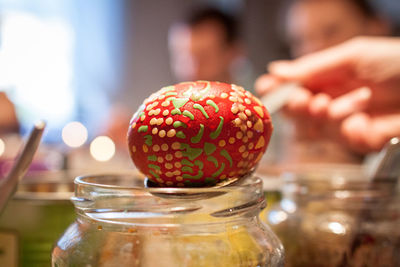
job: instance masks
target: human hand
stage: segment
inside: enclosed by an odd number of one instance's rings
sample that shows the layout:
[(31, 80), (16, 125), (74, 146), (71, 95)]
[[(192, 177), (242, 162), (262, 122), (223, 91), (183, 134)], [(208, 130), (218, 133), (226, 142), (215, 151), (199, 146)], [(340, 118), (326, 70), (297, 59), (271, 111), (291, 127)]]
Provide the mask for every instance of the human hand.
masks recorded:
[(288, 81), (296, 81), (301, 84), (286, 106), (286, 110), (289, 114), (297, 119), (311, 119), (315, 121), (338, 126), (330, 132), (338, 132), (353, 150), (364, 153), (380, 149), (390, 138), (400, 134), (400, 38), (376, 38), (358, 37), (342, 44), (292, 61), (280, 61), (271, 63), (269, 67), (269, 74), (260, 77), (256, 82), (256, 90), (261, 94), (265, 94), (277, 88), (281, 84)]

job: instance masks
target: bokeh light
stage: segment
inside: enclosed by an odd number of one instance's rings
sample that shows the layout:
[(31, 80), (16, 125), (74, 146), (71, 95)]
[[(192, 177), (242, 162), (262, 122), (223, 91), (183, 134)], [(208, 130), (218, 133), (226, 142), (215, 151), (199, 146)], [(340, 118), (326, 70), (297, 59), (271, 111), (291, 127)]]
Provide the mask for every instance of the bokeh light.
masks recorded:
[(90, 147), (90, 152), (93, 158), (97, 160), (98, 161), (107, 161), (111, 159), (114, 156), (115, 152), (115, 145), (113, 141), (109, 137), (105, 136), (101, 136), (97, 137), (91, 142)]
[(82, 146), (86, 141), (88, 137), (88, 132), (85, 126), (79, 122), (70, 122), (63, 128), (62, 133), (62, 138), (65, 144), (71, 147), (77, 148), (78, 147)]

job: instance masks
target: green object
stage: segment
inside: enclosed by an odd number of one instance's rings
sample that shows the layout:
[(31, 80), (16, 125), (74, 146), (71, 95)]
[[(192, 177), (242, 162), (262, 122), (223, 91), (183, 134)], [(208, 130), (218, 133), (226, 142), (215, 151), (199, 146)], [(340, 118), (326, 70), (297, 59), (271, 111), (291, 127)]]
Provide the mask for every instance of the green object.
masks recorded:
[(196, 143), (200, 142), (201, 139), (203, 135), (204, 131), (204, 125), (202, 124), (200, 124), (200, 129), (198, 133), (197, 132), (196, 136), (192, 137), (191, 140), (192, 143)]
[(210, 133), (210, 137), (213, 139), (216, 139), (220, 134), (222, 130), (224, 119), (221, 115), (219, 118), (220, 118), (220, 122), (217, 128), (214, 132)]
[(139, 127), (138, 130), (139, 134), (141, 132), (147, 132), (148, 128), (148, 126), (147, 125), (143, 125)]

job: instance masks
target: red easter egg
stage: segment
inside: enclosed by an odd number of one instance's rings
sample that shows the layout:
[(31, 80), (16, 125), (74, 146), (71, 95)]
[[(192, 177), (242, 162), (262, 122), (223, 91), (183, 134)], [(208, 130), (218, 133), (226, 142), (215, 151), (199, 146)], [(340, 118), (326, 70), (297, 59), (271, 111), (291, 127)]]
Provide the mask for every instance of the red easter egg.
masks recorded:
[(128, 132), (129, 151), (132, 159), (137, 168), (151, 180), (161, 186), (174, 186), (182, 187), (211, 186), (226, 179), (241, 177), (250, 172), (261, 158), (268, 145), (272, 131), (271, 119), (266, 109), (259, 100), (250, 93), (239, 86), (218, 82), (199, 81), (181, 83), (163, 88), (146, 99), (137, 112), (133, 115)]

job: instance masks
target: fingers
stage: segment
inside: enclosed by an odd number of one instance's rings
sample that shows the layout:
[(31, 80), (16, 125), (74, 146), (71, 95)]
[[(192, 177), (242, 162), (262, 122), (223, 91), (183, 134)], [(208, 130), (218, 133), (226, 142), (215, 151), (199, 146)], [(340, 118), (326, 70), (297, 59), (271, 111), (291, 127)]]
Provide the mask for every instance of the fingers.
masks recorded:
[(344, 120), (341, 126), (341, 133), (351, 148), (356, 151), (364, 154), (369, 152), (378, 151), (383, 148), (384, 144), (390, 140), (393, 136), (400, 136), (400, 110), (399, 112), (387, 114), (383, 114), (376, 116), (371, 116), (365, 113), (358, 113), (351, 116)]
[(366, 87), (362, 87), (362, 88), (354, 90), (337, 98), (332, 101), (327, 109), (329, 118), (334, 120), (338, 120), (343, 119), (351, 114), (359, 112), (365, 110), (371, 98), (372, 93), (370, 89)]
[(332, 100), (330, 96), (324, 93), (317, 93), (311, 100), (308, 108), (310, 115), (316, 118), (321, 118), (326, 116), (328, 108)]
[(266, 74), (264, 74), (257, 79), (254, 86), (257, 93), (261, 96), (266, 94), (274, 89), (278, 86), (283, 82), (281, 78), (272, 75)]
[(322, 73), (326, 73), (343, 65), (347, 65), (352, 62), (354, 58), (358, 55), (359, 51), (355, 49), (356, 45), (351, 40), (337, 46), (304, 56), (292, 61), (276, 61), (269, 64), (268, 69), (270, 73), (284, 79), (293, 80), (304, 82), (308, 79)]
[(288, 102), (286, 106), (286, 111), (289, 115), (294, 116), (300, 116), (308, 113), (308, 107), (312, 98), (312, 95), (310, 91), (304, 88), (300, 87), (298, 87), (292, 94), (292, 96)]

